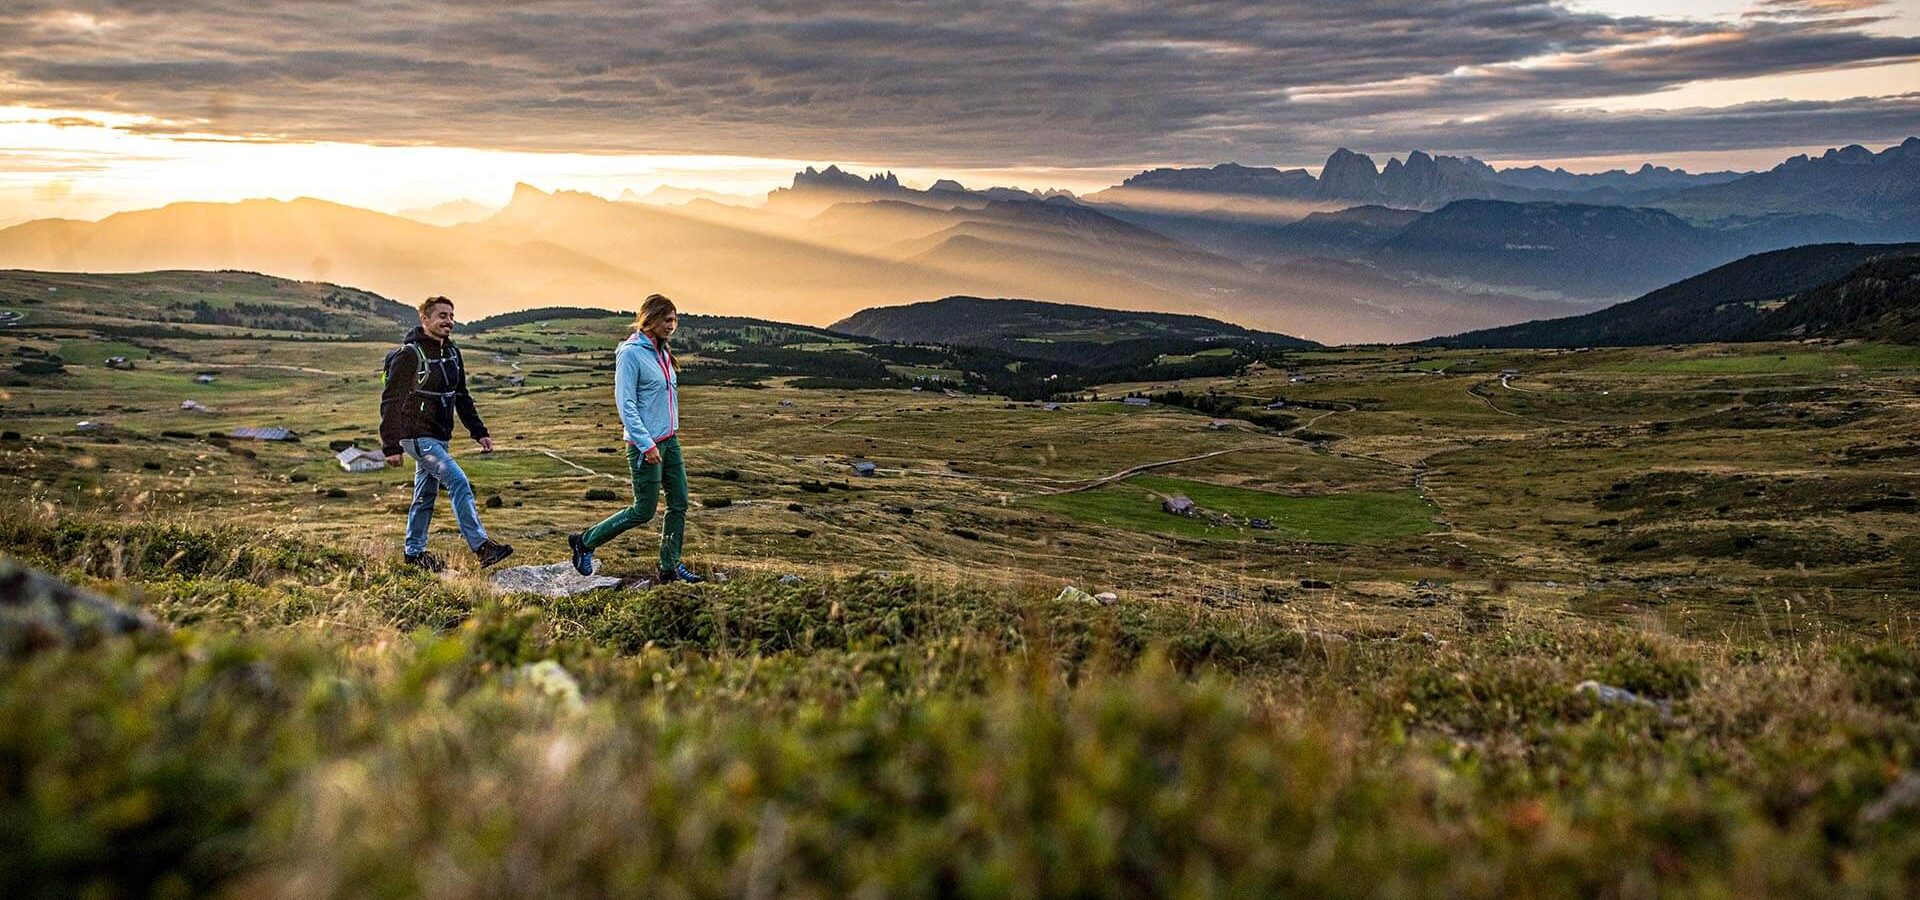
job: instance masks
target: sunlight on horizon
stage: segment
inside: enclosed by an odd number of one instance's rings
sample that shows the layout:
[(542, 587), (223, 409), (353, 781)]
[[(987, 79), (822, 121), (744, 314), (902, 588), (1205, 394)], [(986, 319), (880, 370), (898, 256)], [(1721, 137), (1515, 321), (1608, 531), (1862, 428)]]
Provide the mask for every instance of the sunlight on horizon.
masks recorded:
[(938, 171), (854, 162), (712, 155), (547, 153), (452, 147), (250, 140), (210, 134), (151, 133), (163, 124), (144, 117), (82, 110), (54, 110), (0, 106), (0, 227), (36, 218), (100, 218), (113, 213), (179, 203), (310, 197), (394, 214), (462, 199), (497, 207), (507, 202), (517, 182), (544, 189), (582, 191), (613, 199), (627, 189), (643, 195), (657, 187), (670, 186), (761, 198), (768, 190), (789, 185), (796, 171), (833, 164), (862, 176), (891, 170), (907, 184), (924, 188), (940, 178), (960, 178), (971, 187), (1065, 188), (1082, 192), (1108, 187), (1133, 169), (959, 169)]

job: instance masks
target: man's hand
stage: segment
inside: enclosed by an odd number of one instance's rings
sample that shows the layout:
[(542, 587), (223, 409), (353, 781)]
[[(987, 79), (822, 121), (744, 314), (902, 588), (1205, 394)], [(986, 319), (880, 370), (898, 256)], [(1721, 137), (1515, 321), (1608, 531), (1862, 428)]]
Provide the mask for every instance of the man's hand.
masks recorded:
[(390, 467), (397, 467), (401, 465), (403, 456), (399, 454), (385, 455), (386, 465)]
[(495, 449), (490, 437), (483, 437), (476, 440), (481, 448), (483, 453), (491, 453)]
[(643, 452), (643, 460), (649, 464), (660, 464), (662, 457), (657, 445)]

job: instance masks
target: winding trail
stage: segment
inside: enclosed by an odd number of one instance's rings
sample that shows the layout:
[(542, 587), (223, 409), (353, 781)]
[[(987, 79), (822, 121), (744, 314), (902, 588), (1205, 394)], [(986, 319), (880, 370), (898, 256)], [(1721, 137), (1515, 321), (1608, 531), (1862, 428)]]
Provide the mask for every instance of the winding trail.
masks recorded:
[[(1063, 489), (1042, 492), (1042, 495), (1061, 495), (1086, 491), (1119, 481), (1144, 472), (1180, 464), (1208, 459), (1232, 453), (1266, 449), (1257, 445), (1222, 449), (1185, 457), (1140, 464), (1080, 485)], [(1328, 417), (1344, 412), (1353, 412), (1357, 407), (1346, 405), (1344, 409), (1327, 410), (1301, 424), (1279, 432), (1274, 436), (1281, 437), (1309, 429)]]
[(1042, 495), (1062, 495), (1085, 491), (1128, 478), (1134, 475), (1151, 470), (1189, 462), (1197, 461), (1237, 452), (1264, 448), (1250, 447), (1235, 447), (1179, 458), (1140, 464), (1077, 486), (1061, 489), (1041, 492)]

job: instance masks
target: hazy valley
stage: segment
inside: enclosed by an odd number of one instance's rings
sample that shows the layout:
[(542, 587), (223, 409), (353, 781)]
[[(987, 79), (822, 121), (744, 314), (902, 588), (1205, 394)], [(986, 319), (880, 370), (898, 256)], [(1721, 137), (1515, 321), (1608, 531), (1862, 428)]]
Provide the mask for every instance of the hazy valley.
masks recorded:
[(1743, 256), (1807, 243), (1920, 240), (1917, 138), (1875, 154), (1854, 146), (1759, 173), (1698, 176), (1656, 168), (1589, 176), (1526, 170), (1497, 171), (1475, 161), (1415, 154), (1382, 170), (1360, 154), (1336, 152), (1321, 175), (1237, 167), (1149, 172), (1087, 197), (1006, 189), (970, 190), (951, 180), (917, 191), (889, 178), (810, 169), (754, 207), (668, 190), (649, 203), (519, 187), (503, 209), (461, 205), (415, 220), (313, 200), (180, 204), (89, 221), (39, 220), (0, 231), (0, 267), (106, 272), (228, 268), (344, 284), (399, 297), (454, 295), (473, 316), (544, 305), (631, 307), (634, 297), (659, 290), (701, 311), (826, 325), (864, 308), (959, 295), (1026, 298), (1123, 309), (1196, 314), (1327, 343), (1408, 341), (1590, 311)]

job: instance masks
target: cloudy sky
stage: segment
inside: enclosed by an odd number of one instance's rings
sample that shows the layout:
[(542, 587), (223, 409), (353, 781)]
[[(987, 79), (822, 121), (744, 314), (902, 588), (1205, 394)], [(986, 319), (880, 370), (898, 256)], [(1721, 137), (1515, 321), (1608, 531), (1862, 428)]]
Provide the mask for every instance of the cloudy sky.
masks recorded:
[(87, 215), (175, 200), (312, 195), (391, 210), (465, 196), (498, 203), (516, 180), (606, 193), (667, 183), (762, 192), (805, 162), (896, 168), (913, 181), (955, 173), (970, 182), (1095, 189), (1146, 166), (1224, 162), (1315, 167), (1338, 145), (1384, 156), (1414, 149), (1475, 155), (1498, 163), (1556, 162), (1587, 171), (1645, 159), (1697, 168), (1762, 168), (1793, 152), (1857, 142), (1877, 148), (1920, 132), (1920, 0), (1694, 0), (1683, 18), (1647, 0), (1507, 0), (1178, 2), (1117, 0), (872, 0), (863, 4), (478, 0), (148, 0), (129, 2), (10, 0), (0, 8), (0, 223), (49, 214)]

